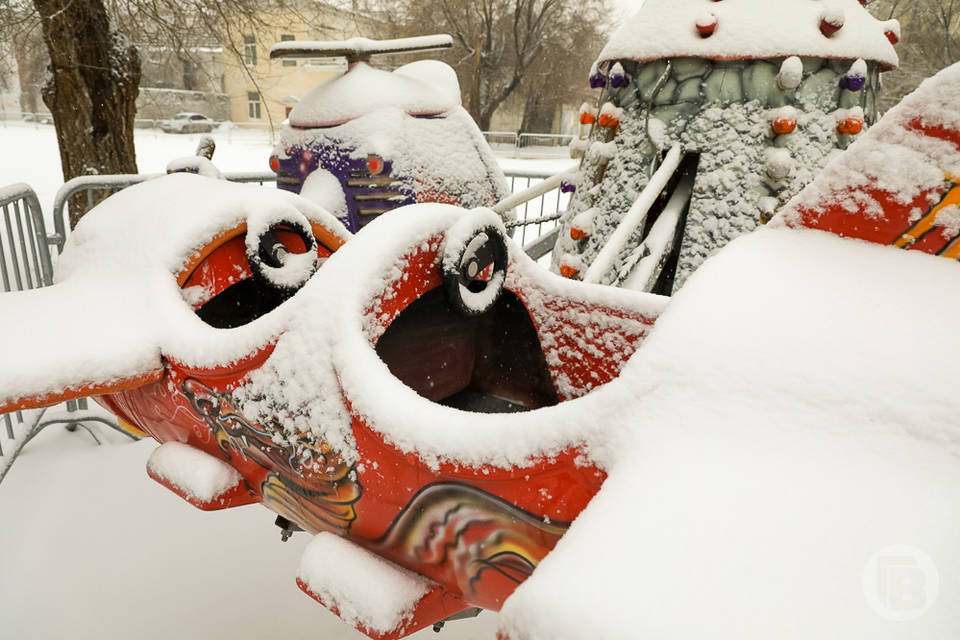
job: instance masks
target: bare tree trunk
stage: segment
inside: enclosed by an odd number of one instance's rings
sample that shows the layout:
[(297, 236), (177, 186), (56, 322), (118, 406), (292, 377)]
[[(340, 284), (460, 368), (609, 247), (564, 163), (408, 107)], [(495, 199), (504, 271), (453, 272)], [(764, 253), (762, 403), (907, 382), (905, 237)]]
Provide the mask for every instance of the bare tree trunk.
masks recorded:
[[(50, 55), (50, 74), (43, 90), (43, 100), (53, 115), (59, 146), (64, 180), (91, 173), (108, 174), (137, 172), (133, 130), (141, 71), (138, 53), (121, 35), (112, 29), (102, 0), (33, 0), (41, 19), (43, 38)], [(71, 202), (70, 226), (74, 226), (84, 211), (85, 201)]]

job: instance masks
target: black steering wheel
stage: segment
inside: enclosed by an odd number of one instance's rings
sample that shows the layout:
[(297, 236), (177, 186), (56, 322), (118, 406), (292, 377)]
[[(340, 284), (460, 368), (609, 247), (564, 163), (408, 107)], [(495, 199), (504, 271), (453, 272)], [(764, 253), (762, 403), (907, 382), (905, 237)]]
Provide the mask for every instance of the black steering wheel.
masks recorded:
[(460, 313), (469, 317), (479, 316), (489, 310), (496, 302), (503, 289), (508, 263), (508, 252), (504, 235), (502, 229), (496, 226), (490, 225), (477, 228), (469, 238), (459, 246), (445, 246), (442, 267), (444, 285), (449, 302)]
[[(287, 296), (291, 295), (302, 287), (317, 269), (317, 242), (311, 230), (307, 229), (302, 223), (293, 221), (284, 221), (273, 224), (261, 232), (254, 243), (247, 242), (247, 258), (255, 279), (267, 287)], [(295, 253), (288, 250), (277, 234), (278, 230), (296, 233), (307, 249), (302, 253)]]

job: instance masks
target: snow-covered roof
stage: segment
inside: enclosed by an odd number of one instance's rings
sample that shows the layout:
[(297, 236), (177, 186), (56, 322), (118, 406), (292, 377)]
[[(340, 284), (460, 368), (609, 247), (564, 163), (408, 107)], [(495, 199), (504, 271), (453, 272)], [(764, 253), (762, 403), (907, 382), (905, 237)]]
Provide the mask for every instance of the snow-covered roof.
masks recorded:
[(412, 115), (440, 114), (460, 105), (460, 88), (454, 70), (443, 62), (424, 60), (404, 65), (391, 72), (374, 68), (363, 62), (356, 63), (345, 74), (330, 79), (309, 91), (289, 114), (290, 126), (304, 128), (337, 125), (379, 109), (390, 107), (398, 108)]
[[(699, 57), (717, 59), (773, 58), (791, 55), (876, 61), (887, 67), (897, 67), (899, 59), (885, 31), (900, 35), (897, 20), (882, 22), (871, 16), (858, 0), (647, 0), (637, 12), (616, 32), (600, 54), (599, 61), (624, 59), (647, 60), (675, 57)], [(844, 25), (830, 36), (824, 35), (820, 27), (823, 17)], [(701, 36), (697, 25), (715, 22), (715, 28), (709, 37)]]

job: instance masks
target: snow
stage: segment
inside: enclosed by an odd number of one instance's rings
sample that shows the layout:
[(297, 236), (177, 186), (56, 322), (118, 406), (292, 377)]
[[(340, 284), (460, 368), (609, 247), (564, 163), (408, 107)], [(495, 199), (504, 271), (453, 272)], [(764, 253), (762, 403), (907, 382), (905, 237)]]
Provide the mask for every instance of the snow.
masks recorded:
[[(960, 636), (960, 548), (957, 544), (960, 510), (955, 498), (960, 482), (960, 430), (955, 419), (960, 403), (955, 387), (960, 362), (944, 356), (960, 349), (954, 319), (960, 311), (956, 297), (943, 294), (960, 286), (960, 273), (953, 261), (839, 238), (820, 232), (764, 229), (736, 240), (704, 265), (673, 298), (646, 341), (617, 380), (590, 395), (606, 408), (593, 418), (604, 425), (612, 448), (608, 480), (551, 554), (507, 602), (501, 613), (501, 630), (512, 639), (639, 638), (751, 640), (825, 638), (860, 640), (942, 639)], [(905, 545), (932, 560), (939, 575), (939, 595), (932, 592), (933, 576), (917, 573), (912, 555), (904, 560), (917, 589), (898, 596), (928, 599), (929, 611), (908, 621), (893, 621), (899, 601), (877, 611), (869, 606), (883, 595), (884, 578), (869, 572), (890, 545)]]
[[(441, 114), (460, 106), (460, 90), (454, 74), (452, 81), (448, 78), (453, 71), (443, 63), (435, 61), (422, 61), (401, 68), (394, 72), (380, 70), (361, 62), (353, 66), (348, 73), (332, 78), (312, 89), (298, 102), (289, 115), (290, 125), (297, 128), (321, 127), (340, 124), (379, 109), (394, 107), (412, 115), (423, 114)], [(444, 73), (436, 68), (441, 65), (449, 69), (449, 73)]]
[(785, 90), (791, 90), (795, 89), (801, 84), (803, 77), (803, 64), (801, 59), (797, 55), (786, 57), (781, 65), (778, 75), (778, 82), (780, 87)]
[[(743, 0), (707, 3), (702, 0), (646, 0), (633, 16), (616, 32), (600, 54), (598, 62), (623, 59), (648, 60), (675, 57), (701, 57), (717, 59), (774, 58), (789, 56), (862, 59), (879, 62), (890, 67), (899, 66), (898, 56), (885, 35), (885, 30), (900, 29), (896, 21), (881, 22), (872, 17), (858, 0), (796, 0), (773, 2), (769, 0)], [(826, 37), (818, 31), (821, 18), (839, 13), (844, 15), (844, 26), (831, 37)], [(708, 37), (700, 37), (696, 25), (702, 21), (706, 4), (717, 19), (716, 31)]]
[(171, 441), (163, 444), (154, 450), (147, 463), (147, 468), (150, 473), (182, 491), (187, 496), (201, 502), (210, 502), (241, 482), (242, 476), (226, 462), (185, 444)]
[[(323, 638), (327, 640), (366, 640), (366, 636), (343, 623), (338, 617), (300, 591), (295, 582), (298, 564), (311, 537), (299, 533), (283, 544), (270, 512), (257, 504), (214, 512), (199, 511), (145, 475), (144, 465), (157, 444), (152, 441), (96, 447), (87, 434), (51, 426), (29, 444), (0, 487), (0, 546), (6, 550), (0, 587), (0, 635), (6, 638), (97, 640), (121, 638), (203, 640), (215, 638)], [(487, 612), (476, 618), (446, 625), (443, 640), (488, 640), (495, 634), (496, 614)], [(425, 640), (439, 638), (427, 628), (411, 637)], [(376, 583), (368, 591), (378, 593)]]
[(765, 149), (766, 161), (765, 165), (767, 174), (772, 178), (779, 181), (787, 179), (790, 175), (794, 168), (795, 164), (788, 149), (780, 148)]
[(684, 176), (641, 244), (634, 251), (629, 267), (633, 270), (623, 280), (623, 287), (639, 291), (650, 291), (654, 285), (658, 274), (656, 269), (664, 264), (674, 244), (678, 225), (684, 209), (689, 203), (694, 181), (692, 176)]
[(359, 626), (376, 633), (384, 634), (401, 627), (411, 616), (415, 605), (430, 590), (432, 583), (389, 562), (349, 541), (325, 531), (314, 536), (303, 553), (297, 577), (305, 583), (311, 593), (320, 598), (326, 606), (336, 609), (343, 620), (352, 626)]
[(936, 215), (935, 220), (936, 225), (943, 227), (944, 232), (952, 236), (960, 234), (960, 207), (953, 205), (942, 208)]
[(166, 168), (166, 173), (183, 172), (188, 172), (211, 178), (218, 179), (222, 178), (222, 174), (212, 161), (206, 158), (194, 155), (179, 158), (171, 161)]
[(346, 198), (343, 188), (337, 177), (328, 171), (318, 168), (308, 174), (301, 188), (300, 195), (319, 205), (339, 219), (345, 219), (348, 214)]

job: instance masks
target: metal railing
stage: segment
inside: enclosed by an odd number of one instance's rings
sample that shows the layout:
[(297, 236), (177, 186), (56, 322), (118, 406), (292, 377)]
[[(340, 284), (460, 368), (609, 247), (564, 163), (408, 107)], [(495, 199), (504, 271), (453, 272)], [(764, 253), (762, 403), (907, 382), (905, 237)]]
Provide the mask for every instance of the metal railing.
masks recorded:
[(5, 292), (31, 289), (52, 284), (52, 265), (41, 207), (34, 191), (23, 182), (0, 188), (0, 209), (2, 216), (0, 223), (0, 281)]
[[(112, 194), (125, 188), (148, 180), (166, 175), (165, 173), (153, 173), (151, 174), (126, 174), (79, 176), (66, 182), (55, 194), (53, 205), (53, 219), (55, 231), (56, 244), (58, 251), (62, 251), (69, 227), (69, 201), (72, 196), (82, 193), (86, 194), (88, 207), (92, 207), (95, 200), (94, 193), (98, 191), (107, 191)], [(269, 172), (228, 172), (223, 174), (226, 180), (233, 182), (266, 184), (276, 181), (276, 174)]]
[(484, 131), (483, 135), (487, 143), (495, 150), (505, 147), (512, 149), (517, 145), (518, 134), (513, 132), (488, 132)]
[[(107, 176), (82, 176), (71, 179), (60, 188), (54, 198), (53, 217), (58, 251), (62, 251), (68, 228), (70, 197), (86, 192), (88, 204), (93, 205), (95, 191), (107, 191), (111, 193), (165, 174), (119, 174)], [(556, 224), (555, 220), (566, 207), (570, 196), (555, 190), (524, 203), (515, 212), (517, 219), (516, 226), (521, 228), (518, 240), (524, 246), (529, 239), (536, 238), (551, 230)], [(512, 194), (521, 191), (552, 175), (548, 172), (516, 170), (505, 173)], [(228, 172), (223, 174), (225, 179), (234, 182), (267, 184), (276, 181), (276, 174), (269, 172)], [(536, 233), (531, 229), (536, 225)]]
[[(525, 202), (514, 209), (519, 229), (519, 235), (515, 234), (514, 239), (523, 246), (528, 254), (536, 260), (550, 251), (542, 251), (540, 245), (532, 252), (530, 244), (550, 233), (557, 227), (559, 218), (569, 205), (570, 194), (563, 193), (557, 188)], [(552, 176), (550, 172), (516, 170), (505, 173), (512, 193), (521, 192)]]
[[(0, 189), (0, 282), (3, 292), (25, 291), (53, 284), (53, 270), (50, 246), (63, 244), (65, 232), (47, 235), (41, 207), (35, 192), (26, 184), (18, 183)], [(121, 431), (118, 425), (105, 419), (84, 413), (88, 408), (86, 399), (70, 400), (62, 406), (66, 415), (44, 420), (47, 408), (1, 414), (0, 419), (3, 427), (0, 433), (0, 482), (4, 477), (13, 461), (27, 443), (45, 427), (56, 424), (64, 425), (69, 430), (84, 429), (99, 443), (96, 436), (84, 422), (99, 422)]]
[(28, 418), (24, 419), (23, 412), (16, 412), (16, 422), (10, 419), (10, 414), (4, 414), (7, 442), (5, 451), (3, 447), (3, 438), (0, 438), (0, 482), (2, 482), (14, 461), (29, 442), (47, 427), (58, 425), (64, 426), (67, 431), (83, 430), (91, 436), (97, 445), (103, 444), (96, 432), (89, 427), (87, 423), (98, 423), (122, 434), (135, 441), (139, 438), (120, 427), (117, 423), (99, 416), (78, 413), (78, 409), (87, 410), (86, 400), (82, 399), (82, 407), (80, 401), (72, 401), (61, 405), (66, 411), (66, 415), (55, 415), (49, 419), (43, 419), (53, 407), (44, 408), (28, 411)]

